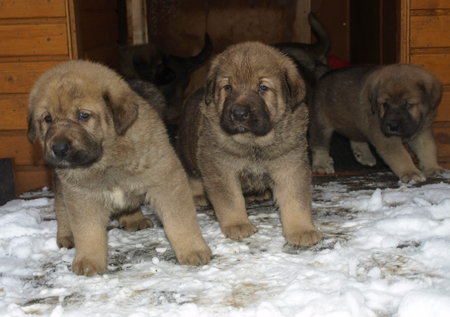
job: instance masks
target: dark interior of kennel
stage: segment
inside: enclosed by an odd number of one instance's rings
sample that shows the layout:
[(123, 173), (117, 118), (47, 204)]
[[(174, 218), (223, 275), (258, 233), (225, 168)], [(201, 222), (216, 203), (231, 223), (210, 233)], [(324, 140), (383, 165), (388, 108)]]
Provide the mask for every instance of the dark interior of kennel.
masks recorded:
[[(438, 160), (441, 167), (450, 168), (450, 38), (447, 33), (450, 26), (450, 0), (238, 0), (228, 1), (212, 0), (206, 1), (155, 0), (146, 2), (149, 40), (159, 45), (170, 53), (188, 57), (198, 53), (203, 46), (204, 32), (208, 31), (213, 41), (215, 55), (228, 45), (246, 40), (258, 40), (270, 43), (285, 41), (309, 41), (311, 37), (306, 17), (311, 9), (330, 31), (333, 42), (331, 54), (352, 63), (388, 64), (394, 62), (411, 63), (423, 66), (435, 74), (444, 84), (444, 93), (435, 121), (432, 125), (438, 148)], [(49, 0), (45, 1), (25, 0), (3, 0), (0, 12), (0, 112), (3, 118), (0, 122), (0, 158), (11, 158), (16, 195), (46, 186), (51, 187), (51, 174), (42, 157), (42, 149), (38, 143), (30, 144), (27, 139), (27, 114), (28, 94), (37, 78), (50, 68), (66, 60), (90, 59), (119, 70), (119, 46), (129, 44), (127, 9), (131, 4), (145, 0)], [(202, 85), (208, 64), (193, 74), (187, 93)], [(349, 171), (355, 168), (368, 169), (355, 163), (351, 153), (348, 157), (340, 160), (344, 162), (354, 162), (354, 167), (343, 166), (340, 170)], [(348, 147), (348, 142), (343, 141), (342, 145), (335, 145), (337, 153), (347, 153), (342, 147)]]
[[(272, 1), (268, 0), (252, 1), (241, 0), (229, 1), (212, 0), (183, 2), (169, 1), (147, 1), (147, 21), (149, 42), (156, 44), (171, 54), (188, 57), (197, 54), (203, 45), (203, 34), (208, 31), (213, 43), (213, 56), (221, 52), (228, 46), (235, 43), (252, 40), (262, 41), (266, 43), (289, 42), (295, 37), (296, 20), (300, 10), (298, 1)], [(356, 0), (313, 0), (310, 4), (310, 8), (329, 31), (333, 42), (330, 54), (352, 64), (388, 64), (398, 62), (397, 45), (397, 1), (377, 0), (360, 1)], [(348, 139), (340, 135), (334, 134), (330, 152), (335, 162), (336, 172), (349, 171), (382, 170), (388, 168), (378, 156), (377, 163), (374, 167), (363, 166), (357, 162), (351, 152)], [(123, 45), (129, 41), (126, 26), (126, 6), (124, 1), (119, 1), (118, 11), (119, 15), (119, 43)], [(207, 65), (192, 75), (191, 83), (187, 90), (187, 95), (202, 85), (208, 66)], [(171, 124), (167, 128), (173, 141), (177, 131), (177, 125)], [(306, 41), (315, 41), (314, 35), (308, 34)], [(302, 41), (302, 37), (297, 35), (296, 40)], [(300, 12), (306, 17), (307, 12)]]

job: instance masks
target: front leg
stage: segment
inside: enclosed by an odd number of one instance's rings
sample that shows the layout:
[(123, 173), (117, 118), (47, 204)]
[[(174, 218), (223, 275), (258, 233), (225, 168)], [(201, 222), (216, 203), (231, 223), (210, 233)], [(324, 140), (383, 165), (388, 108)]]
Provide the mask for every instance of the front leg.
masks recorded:
[(76, 255), (72, 265), (72, 270), (77, 274), (91, 276), (97, 274), (101, 274), (105, 272), (107, 267), (107, 235), (106, 228), (110, 218), (110, 213), (99, 203), (84, 196), (80, 196), (72, 191), (69, 195), (65, 191), (65, 200), (70, 223), (71, 230), (73, 233), (76, 251)]
[(54, 209), (56, 217), (58, 229), (57, 230), (57, 244), (60, 248), (64, 247), (69, 249), (75, 247), (74, 238), (70, 226), (69, 217), (67, 213), (64, 198), (63, 192), (59, 178), (55, 170), (52, 172), (53, 180), (53, 188), (55, 196), (54, 201)]
[(414, 164), (410, 155), (403, 145), (401, 139), (393, 136), (389, 137), (383, 136), (380, 130), (379, 134), (372, 136), (371, 142), (380, 156), (384, 161), (399, 178), (403, 182), (408, 182), (412, 180), (419, 182), (427, 180), (425, 176)]
[(283, 234), (290, 245), (298, 246), (308, 246), (318, 243), (322, 238), (322, 234), (314, 227), (311, 208), (311, 179), (309, 165), (306, 159), (299, 162), (296, 157), (285, 157), (274, 162), (273, 163), (270, 170), (270, 175), (275, 184), (273, 190), (275, 200), (279, 206), (283, 228)]
[(431, 128), (428, 128), (419, 135), (409, 142), (410, 147), (417, 156), (419, 163), (420, 168), (426, 176), (433, 176), (442, 174), (444, 170), (438, 165), (437, 158), (437, 149), (436, 145)]
[(252, 224), (248, 218), (246, 210), (245, 201), (241, 188), (240, 182), (236, 174), (229, 169), (213, 163), (210, 159), (204, 167), (203, 179), (205, 188), (209, 198), (214, 208), (217, 217), (219, 221), (222, 233), (227, 237), (233, 239), (241, 239), (253, 235), (258, 229)]

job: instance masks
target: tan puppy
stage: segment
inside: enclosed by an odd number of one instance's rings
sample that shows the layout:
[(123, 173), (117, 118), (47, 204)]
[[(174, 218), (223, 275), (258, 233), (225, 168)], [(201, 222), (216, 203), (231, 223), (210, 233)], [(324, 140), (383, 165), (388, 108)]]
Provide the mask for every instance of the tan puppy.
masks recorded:
[(32, 143), (38, 137), (44, 150), (44, 158), (48, 165), (54, 169), (55, 209), (58, 224), (57, 243), (59, 247), (76, 247), (76, 255), (71, 268), (77, 274), (93, 275), (105, 272), (107, 265), (107, 241), (106, 228), (112, 214), (117, 216), (121, 226), (127, 230), (136, 230), (152, 226), (151, 220), (144, 218), (140, 208), (141, 203), (150, 203), (162, 221), (166, 233), (180, 264), (200, 265), (209, 262), (211, 252), (201, 234), (186, 175), (169, 141), (163, 124), (155, 110), (132, 90), (115, 72), (101, 65), (85, 61), (70, 61), (61, 64), (46, 72), (37, 82), (31, 91), (28, 112), (29, 129), (28, 138)]
[[(434, 119), (437, 107), (442, 97), (442, 85), (435, 76), (418, 66), (402, 64), (381, 67), (365, 66), (353, 67), (330, 71), (321, 78), (315, 88), (313, 104), (311, 110), (310, 146), (313, 159), (313, 171), (319, 173), (334, 173), (333, 160), (328, 154), (332, 132), (336, 131), (350, 138), (353, 154), (361, 164), (372, 166), (377, 162), (369, 149), (368, 142), (372, 144), (382, 159), (403, 182), (413, 181), (424, 181), (427, 176), (440, 175), (444, 169), (438, 166), (436, 146), (430, 125)], [(416, 168), (409, 154), (401, 143), (407, 143), (418, 157), (420, 170)]]
[(203, 186), (214, 208), (224, 235), (234, 239), (244, 238), (253, 234), (258, 230), (247, 218), (244, 194), (264, 195), (268, 189), (272, 190), (274, 197), (280, 208), (284, 236), (290, 244), (308, 246), (317, 243), (322, 237), (320, 232), (314, 227), (311, 210), (310, 171), (307, 155), (306, 131), (308, 123), (308, 113), (304, 98), (306, 93), (305, 84), (292, 61), (273, 47), (257, 42), (246, 42), (230, 47), (214, 59), (207, 77), (205, 88), (199, 90), (191, 96), (185, 104), (183, 120), (180, 125), (178, 151), (181, 159), (190, 176), (191, 187), (198, 202), (206, 202)]

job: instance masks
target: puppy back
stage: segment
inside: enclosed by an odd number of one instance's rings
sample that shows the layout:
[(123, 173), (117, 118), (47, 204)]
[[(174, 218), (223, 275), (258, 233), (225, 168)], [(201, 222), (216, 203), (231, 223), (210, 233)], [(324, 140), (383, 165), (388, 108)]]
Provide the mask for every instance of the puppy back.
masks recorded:
[(206, 89), (202, 87), (189, 96), (184, 105), (183, 110), (183, 114), (179, 124), (177, 147), (177, 152), (182, 163), (188, 175), (198, 177), (199, 175), (199, 169), (196, 156), (201, 115), (200, 104), (204, 102)]

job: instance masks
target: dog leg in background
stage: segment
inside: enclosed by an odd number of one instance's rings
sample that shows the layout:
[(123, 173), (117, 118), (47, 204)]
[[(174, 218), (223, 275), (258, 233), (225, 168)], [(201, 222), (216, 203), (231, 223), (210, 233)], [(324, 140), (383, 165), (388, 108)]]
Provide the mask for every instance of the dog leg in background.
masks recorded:
[(375, 136), (372, 136), (371, 142), (380, 156), (384, 161), (399, 178), (403, 182), (408, 182), (413, 180), (417, 182), (425, 181), (426, 179), (425, 175), (415, 166), (410, 155), (403, 145), (401, 139), (396, 137), (385, 137), (381, 132)]
[[(290, 244), (296, 246), (310, 246), (319, 242), (322, 238), (322, 234), (314, 227), (311, 209), (311, 191), (310, 170), (307, 162), (302, 162), (298, 164), (284, 164), (284, 158), (280, 159), (271, 166), (270, 175), (274, 182), (274, 197), (279, 207), (283, 229), (283, 235)], [(287, 158), (291, 160), (296, 158)]]
[(331, 138), (334, 131), (330, 124), (321, 124), (321, 120), (324, 120), (312, 111), (311, 112), (311, 122), (310, 129), (309, 146), (311, 151), (312, 157), (312, 171), (321, 174), (331, 174), (335, 172), (334, 167), (334, 163), (333, 158), (331, 158), (329, 154)]
[(117, 216), (119, 223), (119, 228), (123, 229), (127, 231), (135, 231), (153, 227), (153, 223), (149, 218), (145, 218), (140, 207), (130, 212), (123, 212)]
[(192, 194), (194, 201), (195, 206), (207, 206), (209, 203), (207, 198), (206, 195), (201, 178), (188, 177), (189, 185), (190, 188), (192, 192)]
[(439, 166), (437, 160), (437, 149), (436, 145), (431, 128), (428, 128), (409, 142), (408, 143), (411, 148), (416, 155), (419, 161), (419, 166), (423, 173), (427, 176), (433, 176), (442, 174), (445, 170)]
[(76, 249), (76, 255), (72, 265), (72, 269), (76, 274), (90, 276), (97, 274), (101, 274), (105, 272), (107, 267), (107, 233), (106, 229), (110, 220), (108, 212), (98, 212), (105, 207), (99, 202), (89, 201), (80, 196), (74, 191), (68, 192), (64, 191), (64, 196), (69, 217), (71, 229), (73, 233)]
[(376, 159), (373, 155), (371, 151), (367, 142), (357, 142), (359, 141), (350, 140), (350, 144), (353, 154), (358, 162), (364, 165), (368, 166), (372, 166), (376, 165)]
[[(228, 171), (223, 171), (223, 168), (216, 165), (208, 170), (208, 174), (203, 177), (204, 185), (219, 221), (222, 233), (227, 237), (233, 239), (240, 239), (248, 237), (257, 232), (257, 228), (250, 222), (247, 215), (244, 196), (241, 189), (240, 182), (235, 174)], [(208, 164), (211, 168), (211, 159)]]
[(56, 216), (58, 229), (57, 230), (57, 244), (60, 248), (64, 247), (69, 249), (75, 247), (74, 239), (73, 234), (70, 227), (69, 217), (67, 213), (60, 181), (55, 171), (52, 172), (53, 180), (53, 188), (55, 196), (54, 203), (54, 209)]

